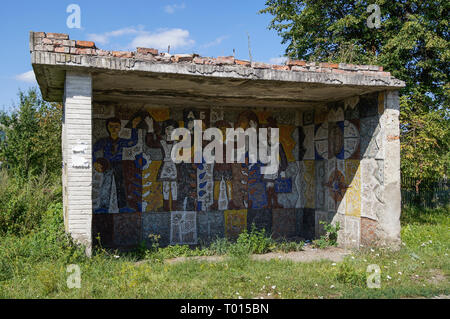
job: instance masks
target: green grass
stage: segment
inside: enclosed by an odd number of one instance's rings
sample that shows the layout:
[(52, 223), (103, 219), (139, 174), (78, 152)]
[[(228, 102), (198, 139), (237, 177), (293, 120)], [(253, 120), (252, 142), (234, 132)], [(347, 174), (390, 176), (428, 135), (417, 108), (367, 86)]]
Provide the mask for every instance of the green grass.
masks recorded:
[[(277, 250), (296, 250), (300, 247), (285, 242), (277, 244), (256, 232), (248, 233), (234, 244), (224, 240), (215, 242), (210, 248), (190, 250), (182, 246), (167, 248), (156, 247), (151, 251), (142, 250), (127, 254), (97, 250), (91, 259), (84, 257), (81, 249), (75, 248), (61, 229), (61, 207), (57, 204), (51, 206), (43, 216), (41, 227), (24, 235), (3, 235), (0, 239), (0, 298), (239, 298), (380, 298), (429, 297), (442, 294), (450, 295), (450, 287), (448, 279), (450, 268), (449, 256), (450, 224), (449, 208), (430, 210), (405, 209), (402, 216), (402, 240), (404, 244), (400, 251), (394, 252), (384, 249), (366, 249), (355, 252), (340, 263), (334, 264), (330, 261), (299, 263), (279, 260), (257, 261), (250, 259), (250, 253)], [(216, 253), (228, 254), (222, 262), (211, 262), (189, 261), (171, 264), (163, 263), (164, 259), (178, 256), (207, 255)], [(381, 289), (368, 289), (366, 285), (366, 269), (369, 264), (377, 264), (381, 269)], [(68, 289), (66, 282), (69, 275), (66, 271), (68, 264), (78, 264), (81, 269), (81, 289)]]

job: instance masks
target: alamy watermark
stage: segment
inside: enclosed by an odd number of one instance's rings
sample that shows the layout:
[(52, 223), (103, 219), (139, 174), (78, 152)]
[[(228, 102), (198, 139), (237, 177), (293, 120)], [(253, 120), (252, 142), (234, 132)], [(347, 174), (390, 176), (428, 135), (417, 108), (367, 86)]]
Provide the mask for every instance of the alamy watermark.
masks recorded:
[(66, 23), (67, 27), (71, 29), (75, 28), (80, 29), (81, 27), (81, 9), (79, 5), (77, 4), (71, 4), (67, 6), (66, 11), (66, 12), (71, 14), (67, 17)]
[(66, 282), (69, 289), (75, 289), (73, 288), (80, 289), (81, 287), (81, 270), (79, 266), (80, 265), (72, 264), (68, 266), (67, 267), (66, 272), (70, 274), (68, 277)]
[[(261, 128), (257, 129), (251, 126), (245, 130), (242, 128), (227, 128), (223, 130), (214, 127), (203, 130), (203, 120), (194, 120), (192, 129), (184, 128), (176, 128), (173, 126), (166, 127), (165, 135), (168, 141), (177, 141), (172, 148), (171, 153), (171, 158), (174, 163), (205, 163), (209, 164), (216, 163), (243, 163), (255, 164), (257, 163), (266, 164), (261, 166), (261, 174), (273, 174), (277, 173), (279, 164), (279, 128)], [(204, 141), (209, 141), (211, 142), (204, 146)], [(224, 157), (224, 144), (225, 146), (225, 156)]]
[(367, 287), (373, 289), (377, 289), (381, 288), (381, 270), (378, 264), (369, 264), (366, 270), (367, 276)]
[(381, 26), (381, 10), (378, 4), (370, 4), (367, 8), (367, 12), (372, 14), (367, 18), (367, 24), (368, 28), (372, 29), (374, 28), (379, 29)]

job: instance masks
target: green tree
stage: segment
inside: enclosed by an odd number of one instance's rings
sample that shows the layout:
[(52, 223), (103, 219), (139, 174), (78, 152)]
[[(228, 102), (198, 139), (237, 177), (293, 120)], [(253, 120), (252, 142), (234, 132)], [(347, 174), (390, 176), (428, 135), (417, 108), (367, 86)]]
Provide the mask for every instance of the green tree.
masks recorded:
[[(406, 86), (401, 92), (401, 117), (402, 173), (415, 178), (449, 176), (449, 138), (450, 134), (449, 115), (449, 62), (450, 52), (448, 22), (449, 1), (406, 0), (400, 1), (383, 0), (363, 1), (337, 0), (333, 1), (317, 0), (300, 1), (290, 0), (267, 0), (265, 9), (259, 12), (274, 15), (269, 27), (277, 31), (286, 47), (286, 56), (306, 60), (381, 65), (395, 77), (405, 81)], [(377, 29), (368, 27), (367, 21), (372, 12), (366, 12), (371, 3), (378, 4), (381, 10), (381, 26)]]
[(0, 125), (5, 135), (4, 139), (0, 140), (0, 162), (16, 177), (21, 178), (25, 178), (38, 175), (44, 172), (59, 176), (61, 168), (61, 126), (62, 108), (57, 104), (45, 102), (36, 88), (32, 88), (26, 92), (19, 91), (19, 105), (10, 112), (0, 112)]

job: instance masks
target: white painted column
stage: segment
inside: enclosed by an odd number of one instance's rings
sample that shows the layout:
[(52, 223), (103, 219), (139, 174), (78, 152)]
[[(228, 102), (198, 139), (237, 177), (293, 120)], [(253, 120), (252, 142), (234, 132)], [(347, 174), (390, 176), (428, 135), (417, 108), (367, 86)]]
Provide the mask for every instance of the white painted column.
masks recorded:
[(379, 226), (381, 231), (379, 238), (383, 244), (393, 247), (400, 247), (401, 242), (400, 237), (401, 191), (400, 162), (400, 138), (399, 117), (400, 113), (399, 106), (399, 98), (398, 91), (387, 91), (385, 94), (385, 110), (382, 119), (385, 129), (384, 141), (385, 149), (384, 172), (384, 214), (379, 215)]
[(63, 188), (65, 228), (77, 242), (86, 246), (86, 254), (91, 255), (92, 237), (91, 229), (92, 225), (92, 79), (90, 74), (69, 72), (66, 73), (64, 100), (63, 133), (62, 139), (63, 149)]

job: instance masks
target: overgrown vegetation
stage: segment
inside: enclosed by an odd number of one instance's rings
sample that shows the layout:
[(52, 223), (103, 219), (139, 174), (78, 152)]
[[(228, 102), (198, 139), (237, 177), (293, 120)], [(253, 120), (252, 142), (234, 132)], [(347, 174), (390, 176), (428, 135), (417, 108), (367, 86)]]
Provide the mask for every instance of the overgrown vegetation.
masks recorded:
[(248, 258), (252, 254), (262, 254), (270, 252), (284, 252), (299, 251), (303, 250), (304, 242), (297, 242), (282, 240), (276, 241), (266, 234), (265, 229), (257, 229), (253, 224), (250, 232), (246, 231), (242, 232), (235, 241), (224, 238), (218, 238), (211, 243), (206, 245), (202, 245), (193, 249), (186, 245), (179, 245), (169, 246), (162, 248), (159, 245), (159, 236), (155, 235), (150, 235), (151, 243), (151, 248), (147, 248), (144, 243), (136, 250), (137, 256), (142, 257), (147, 260), (162, 262), (167, 259), (179, 257), (208, 256), (221, 256), (226, 255), (236, 257)]
[(316, 247), (320, 248), (324, 248), (337, 245), (338, 235), (338, 233), (340, 229), (340, 223), (338, 222), (334, 225), (331, 224), (324, 221), (320, 221), (319, 223), (324, 227), (325, 234), (323, 235), (318, 239), (313, 242)]
[(0, 127), (2, 127), (4, 138), (0, 139), (0, 162), (4, 162), (11, 176), (26, 183), (28, 179), (42, 175), (46, 175), (52, 178), (60, 179), (62, 158), (61, 151), (61, 130), (62, 108), (59, 104), (45, 102), (42, 98), (37, 88), (32, 88), (27, 92), (19, 91), (19, 105), (14, 107), (10, 112), (0, 112)]
[(37, 176), (31, 176), (27, 181), (12, 177), (6, 170), (0, 170), (0, 234), (5, 234), (24, 235), (38, 228), (41, 223), (46, 211), (53, 205), (57, 204), (61, 205), (62, 193), (61, 185), (44, 173)]

